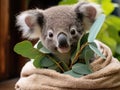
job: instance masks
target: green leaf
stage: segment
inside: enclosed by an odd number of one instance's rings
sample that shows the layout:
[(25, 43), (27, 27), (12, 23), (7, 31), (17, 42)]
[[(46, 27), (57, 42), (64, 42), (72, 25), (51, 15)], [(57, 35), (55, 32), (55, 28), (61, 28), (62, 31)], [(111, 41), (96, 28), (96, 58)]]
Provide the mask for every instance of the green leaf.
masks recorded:
[(101, 39), (102, 42), (109, 46), (113, 53), (114, 53), (116, 48), (117, 44), (116, 40), (110, 37), (106, 36), (103, 36), (105, 37)]
[(14, 50), (15, 52), (23, 56), (31, 59), (35, 59), (36, 57), (40, 55), (41, 57), (42, 53), (40, 53), (37, 49), (33, 48), (32, 43), (29, 41), (23, 41), (15, 45)]
[[(27, 48), (27, 49), (31, 49), (31, 47), (33, 47), (32, 44), (30, 41), (27, 41), (27, 40), (23, 41), (22, 42), (18, 43), (15, 45), (14, 50), (15, 52), (22, 52), (22, 50), (23, 50)], [(21, 49), (22, 49), (22, 50)]]
[(77, 46), (77, 50), (75, 51), (79, 51), (80, 50), (81, 42), (81, 37), (78, 41)]
[(93, 42), (89, 44), (89, 47), (99, 56), (105, 59), (106, 59), (106, 58), (96, 47), (94, 42)]
[[(114, 39), (116, 42), (117, 44), (117, 42), (120, 43), (120, 40), (119, 31), (118, 31), (115, 29), (111, 27), (110, 28), (109, 26), (108, 31), (109, 36), (107, 37)], [(114, 34), (113, 35), (113, 33), (114, 33)]]
[(61, 72), (61, 69), (55, 64), (53, 65), (48, 67), (48, 69), (56, 70), (57, 72)]
[(89, 64), (90, 60), (94, 57), (94, 52), (90, 49), (86, 50), (85, 51), (85, 61), (89, 68)]
[(47, 67), (51, 66), (55, 64), (51, 59), (47, 58), (47, 56), (45, 57), (41, 60), (41, 63), (40, 63), (42, 67)]
[(118, 31), (120, 31), (120, 18), (116, 16), (112, 15), (109, 15), (106, 19), (105, 23), (106, 22), (109, 28), (109, 26), (110, 26), (114, 28)]
[(84, 75), (88, 74), (92, 73), (91, 72), (89, 68), (86, 64), (78, 63), (76, 63), (76, 64), (72, 66), (72, 71), (78, 74)]
[(85, 33), (79, 40), (77, 44), (77, 51), (79, 51), (81, 46), (87, 42), (87, 40), (89, 33)]
[(40, 40), (37, 45), (37, 49), (41, 49), (43, 46)]
[[(83, 49), (81, 54), (79, 58), (80, 59), (85, 59), (86, 57), (86, 53), (91, 50), (89, 46), (90, 45), (87, 46)], [(92, 53), (91, 52), (91, 54), (92, 54)]]
[(83, 35), (82, 39), (81, 37), (80, 46), (81, 46), (86, 43), (89, 35), (89, 33), (85, 33), (87, 34)]
[(69, 4), (74, 4), (78, 2), (78, 0), (63, 0), (58, 4), (62, 5)]
[(36, 68), (43, 68), (41, 64), (41, 62), (44, 57), (43, 55), (39, 56), (38, 56), (34, 59), (33, 64)]
[[(80, 49), (81, 46), (87, 42), (88, 37), (89, 33), (87, 33), (83, 35), (79, 40), (77, 46), (77, 50), (74, 50), (74, 51), (71, 56), (71, 60), (73, 60), (76, 54)], [(84, 52), (84, 48), (80, 56), (80, 57), (84, 57), (84, 53), (83, 55)]]
[(86, 64), (91, 72), (92, 72), (91, 68), (90, 67), (90, 63), (94, 56), (94, 52), (89, 48), (89, 49), (85, 51), (85, 60)]
[(112, 4), (112, 0), (101, 0), (101, 5), (103, 10), (106, 15), (108, 15), (112, 13), (115, 8), (113, 2)]
[(79, 78), (83, 76), (84, 75), (78, 74), (76, 73), (71, 70), (68, 71), (63, 73), (66, 74), (70, 75), (76, 78)]
[(37, 49), (39, 49), (39, 51), (45, 54), (50, 54), (51, 52), (42, 45), (41, 41), (40, 41), (37, 46)]
[(103, 35), (107, 35), (108, 34), (107, 31), (108, 26), (105, 22), (102, 27), (97, 36), (97, 40), (99, 37), (100, 42), (103, 37)]
[(77, 51), (77, 50), (73, 51), (75, 52), (72, 52), (71, 59), (71, 63), (76, 55)]
[(33, 63), (35, 67), (40, 68), (47, 68), (54, 65), (55, 63), (46, 56), (39, 56), (35, 58)]
[(69, 68), (66, 63), (65, 64), (62, 60), (60, 65), (61, 65), (62, 68), (63, 66), (64, 71), (68, 71), (69, 69)]
[(45, 54), (50, 54), (51, 52), (47, 49), (44, 47), (42, 47), (39, 51)]
[(116, 51), (119, 55), (120, 53), (120, 43), (119, 45), (117, 45)]
[(93, 24), (91, 28), (90, 29), (89, 35), (88, 38), (88, 42), (93, 42), (95, 39), (102, 26), (102, 24), (103, 24), (105, 19), (105, 15), (103, 14), (101, 14)]

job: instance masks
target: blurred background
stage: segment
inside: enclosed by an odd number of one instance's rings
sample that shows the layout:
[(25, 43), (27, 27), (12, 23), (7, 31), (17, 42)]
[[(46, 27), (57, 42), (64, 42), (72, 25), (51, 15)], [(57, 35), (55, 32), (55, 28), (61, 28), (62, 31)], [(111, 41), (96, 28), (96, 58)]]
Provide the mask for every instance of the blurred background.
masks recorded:
[[(6, 82), (3, 81), (12, 80), (13, 84), (12, 84), (13, 86), (17, 79), (15, 79), (13, 78), (19, 77), (21, 69), (23, 66), (28, 60), (29, 59), (23, 58), (23, 57), (16, 54), (13, 50), (14, 45), (19, 42), (23, 40), (23, 39), (21, 36), (21, 32), (18, 32), (18, 27), (15, 26), (16, 21), (15, 17), (22, 11), (36, 8), (45, 9), (52, 6), (57, 5), (70, 4), (74, 4), (78, 2), (79, 1), (87, 1), (96, 3), (100, 4), (103, 10), (106, 15), (106, 19), (104, 24), (102, 28), (97, 37), (97, 39), (103, 42), (110, 47), (113, 53), (113, 56), (120, 60), (120, 0), (0, 0), (0, 90), (8, 90), (6, 89), (1, 89), (1, 86), (5, 85)], [(7, 82), (7, 84), (11, 87), (10, 85), (11, 81)], [(33, 44), (38, 40), (34, 40), (33, 43)], [(10, 90), (10, 88), (8, 89), (9, 90)], [(13, 90), (12, 88), (11, 90)]]

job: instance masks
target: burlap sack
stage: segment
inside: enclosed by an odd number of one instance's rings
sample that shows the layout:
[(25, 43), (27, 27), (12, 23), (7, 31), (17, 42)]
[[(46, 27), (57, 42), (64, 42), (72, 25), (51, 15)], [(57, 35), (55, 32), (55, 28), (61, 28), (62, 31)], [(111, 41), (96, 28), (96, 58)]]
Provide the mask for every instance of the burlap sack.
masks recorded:
[(23, 68), (21, 72), (21, 76), (18, 82), (16, 83), (15, 88), (17, 90), (120, 90), (120, 62), (112, 56), (111, 50), (105, 45), (103, 43), (99, 42), (98, 42), (100, 46), (100, 49), (102, 52), (107, 58), (108, 59), (104, 60), (101, 58), (97, 56), (94, 62), (92, 63), (91, 64), (92, 70), (93, 68), (94, 73), (84, 76), (80, 78), (75, 78), (69, 75), (67, 75), (61, 74), (53, 70), (43, 69), (37, 69), (33, 66), (31, 61), (26, 64)]

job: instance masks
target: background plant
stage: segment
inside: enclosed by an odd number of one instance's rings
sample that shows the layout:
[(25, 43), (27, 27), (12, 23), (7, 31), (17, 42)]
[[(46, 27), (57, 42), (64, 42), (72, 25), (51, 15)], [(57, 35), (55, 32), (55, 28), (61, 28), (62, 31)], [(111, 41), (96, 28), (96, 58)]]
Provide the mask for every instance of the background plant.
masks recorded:
[[(119, 7), (120, 6), (116, 3), (113, 3), (112, 0), (79, 0), (80, 1), (88, 1), (100, 4), (102, 9), (103, 9), (104, 12), (106, 16), (106, 18), (105, 22), (102, 27), (98, 35), (97, 34), (97, 39), (101, 41), (110, 47), (112, 51), (114, 56), (120, 60), (120, 17), (113, 15), (112, 13), (115, 9), (115, 7)], [(63, 0), (59, 3), (62, 4), (74, 4), (78, 2), (78, 0), (67, 0)]]

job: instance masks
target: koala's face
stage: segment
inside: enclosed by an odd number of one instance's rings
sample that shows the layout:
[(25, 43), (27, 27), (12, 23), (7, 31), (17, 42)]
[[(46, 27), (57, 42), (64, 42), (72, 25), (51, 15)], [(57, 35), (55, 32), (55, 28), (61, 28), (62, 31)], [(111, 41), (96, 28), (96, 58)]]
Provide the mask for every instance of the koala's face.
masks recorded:
[[(35, 10), (31, 10), (24, 12), (20, 15), (18, 16), (18, 20), (17, 24), (21, 26), (21, 29), (23, 29), (23, 35), (26, 37), (32, 38), (36, 38), (39, 37), (43, 45), (52, 52), (55, 53), (57, 52), (62, 53), (67, 53), (71, 51), (71, 50), (77, 46), (77, 43), (82, 34), (86, 31), (93, 22), (95, 20), (97, 13), (96, 5), (87, 3), (80, 3), (80, 4), (73, 6), (57, 6), (44, 10), (38, 10), (40, 9)], [(21, 22), (22, 19), (25, 22)]]
[[(49, 8), (51, 9), (46, 10), (46, 12), (44, 12), (44, 16), (45, 22), (43, 24), (43, 29), (42, 27), (40, 38), (42, 42), (45, 47), (53, 52), (55, 52), (66, 53), (70, 51), (71, 49), (72, 48), (76, 46), (78, 40), (82, 34), (84, 30), (83, 24), (81, 20), (77, 16), (75, 12), (68, 7), (58, 6), (60, 7)], [(54, 12), (51, 11), (54, 10)]]

